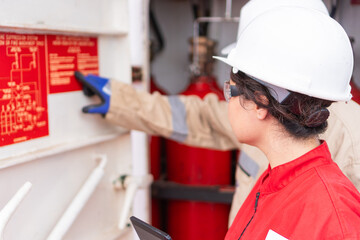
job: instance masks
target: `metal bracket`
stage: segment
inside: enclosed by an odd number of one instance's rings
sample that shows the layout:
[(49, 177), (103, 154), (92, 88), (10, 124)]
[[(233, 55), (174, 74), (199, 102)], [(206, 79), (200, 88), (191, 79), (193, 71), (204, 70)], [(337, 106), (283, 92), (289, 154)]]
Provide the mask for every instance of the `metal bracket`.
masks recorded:
[(159, 180), (161, 181), (155, 181), (152, 185), (152, 196), (156, 198), (163, 199), (171, 199), (182, 200), (199, 201), (205, 202), (220, 203), (231, 204), (235, 189), (234, 186), (198, 186), (181, 184), (173, 182), (165, 181)]

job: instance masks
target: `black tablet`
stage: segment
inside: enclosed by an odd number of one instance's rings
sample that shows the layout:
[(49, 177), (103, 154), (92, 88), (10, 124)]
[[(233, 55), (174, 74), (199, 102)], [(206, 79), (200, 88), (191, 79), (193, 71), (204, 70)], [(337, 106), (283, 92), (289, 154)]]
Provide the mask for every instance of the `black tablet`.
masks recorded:
[(133, 216), (129, 218), (140, 240), (171, 240), (171, 239), (170, 235), (158, 229), (139, 219), (134, 216)]

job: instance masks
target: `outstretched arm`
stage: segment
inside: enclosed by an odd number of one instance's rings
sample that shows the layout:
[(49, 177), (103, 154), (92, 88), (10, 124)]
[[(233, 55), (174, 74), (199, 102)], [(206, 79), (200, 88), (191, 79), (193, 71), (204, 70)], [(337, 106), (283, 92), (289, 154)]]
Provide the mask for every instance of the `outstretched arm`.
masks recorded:
[(110, 101), (110, 107), (108, 112), (105, 117), (112, 122), (127, 128), (139, 130), (155, 135), (159, 135), (190, 145), (219, 149), (223, 150), (237, 148), (237, 142), (232, 132), (227, 117), (227, 104), (223, 101), (219, 101), (215, 94), (208, 94), (203, 100), (196, 96), (165, 96), (158, 93), (150, 94), (146, 92), (139, 92), (129, 85), (112, 80), (111, 85), (112, 97)]
[(125, 128), (139, 130), (154, 135), (160, 135), (189, 145), (225, 150), (237, 148), (237, 142), (233, 134), (227, 118), (227, 105), (225, 101), (220, 101), (215, 94), (208, 94), (203, 100), (196, 96), (165, 96), (158, 93), (150, 94), (146, 92), (136, 91), (132, 86), (118, 81), (100, 77), (93, 75), (83, 76), (80, 72), (76, 72), (75, 76), (83, 86), (84, 92), (86, 96), (97, 95), (100, 99), (100, 103), (84, 107), (82, 112), (89, 113), (98, 113), (103, 115), (110, 121)]

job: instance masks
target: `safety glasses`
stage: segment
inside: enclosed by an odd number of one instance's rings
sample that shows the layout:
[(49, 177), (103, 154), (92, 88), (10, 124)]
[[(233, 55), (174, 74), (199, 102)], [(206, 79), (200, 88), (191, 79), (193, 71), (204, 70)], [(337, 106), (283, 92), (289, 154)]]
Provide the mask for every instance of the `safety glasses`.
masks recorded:
[(224, 84), (223, 90), (225, 99), (228, 103), (232, 96), (233, 97), (240, 96), (241, 94), (241, 93), (235, 85), (231, 85), (230, 82), (231, 81), (225, 81)]

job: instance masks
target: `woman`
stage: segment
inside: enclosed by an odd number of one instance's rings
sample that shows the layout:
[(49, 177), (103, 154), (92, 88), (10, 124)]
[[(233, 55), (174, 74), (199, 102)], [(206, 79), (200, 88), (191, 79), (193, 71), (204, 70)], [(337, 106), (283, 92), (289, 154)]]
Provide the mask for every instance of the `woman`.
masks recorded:
[(256, 17), (245, 29), (239, 37), (236, 48), (232, 50), (227, 58), (216, 57), (232, 67), (231, 80), (225, 83), (224, 92), (228, 102), (228, 116), (234, 133), (239, 141), (259, 148), (267, 157), (270, 165), (259, 179), (238, 213), (225, 239), (360, 239), (360, 194), (332, 160), (326, 142), (318, 139), (318, 135), (326, 130), (329, 113), (327, 109), (333, 101), (348, 101), (351, 97), (349, 83), (353, 66), (353, 58), (350, 42), (345, 32), (339, 24), (328, 16), (315, 10), (291, 7), (279, 7)]

